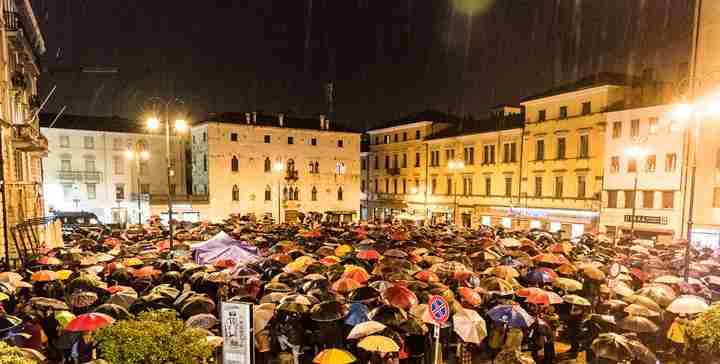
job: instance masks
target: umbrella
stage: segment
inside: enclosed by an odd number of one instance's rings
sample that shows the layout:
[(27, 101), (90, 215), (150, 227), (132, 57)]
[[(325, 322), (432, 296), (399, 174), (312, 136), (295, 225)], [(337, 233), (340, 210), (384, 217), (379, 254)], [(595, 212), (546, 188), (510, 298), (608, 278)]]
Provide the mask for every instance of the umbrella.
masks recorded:
[(55, 272), (59, 280), (67, 280), (73, 273), (73, 271), (69, 270), (60, 270)]
[(655, 283), (674, 284), (678, 284), (684, 281), (683, 278), (675, 276), (669, 275), (665, 275), (656, 278), (652, 281)]
[(397, 343), (388, 337), (376, 335), (372, 335), (364, 338), (358, 343), (358, 347), (370, 352), (379, 352), (381, 353), (398, 352), (400, 348)]
[(462, 300), (468, 304), (472, 306), (477, 306), (482, 304), (482, 298), (478, 292), (471, 289), (467, 287), (458, 287), (458, 293)]
[(379, 260), (381, 256), (377, 250), (369, 249), (371, 250), (365, 250), (359, 251), (356, 255), (357, 258), (364, 260), (372, 261), (373, 260)]
[(255, 306), (253, 312), (253, 329), (255, 333), (257, 333), (265, 329), (270, 321), (273, 317), (275, 313), (275, 305), (270, 303), (266, 303)]
[(367, 321), (358, 324), (354, 326), (348, 335), (346, 339), (359, 339), (383, 331), (387, 326), (379, 322), (375, 321)]
[(357, 360), (354, 355), (349, 352), (345, 350), (334, 348), (329, 348), (331, 349), (326, 349), (321, 352), (313, 359), (313, 363), (318, 364), (347, 364), (355, 362)]
[(284, 292), (273, 292), (264, 296), (260, 299), (260, 303), (277, 303), (281, 301), (284, 298), (289, 296), (289, 294)]
[(496, 306), (487, 312), (488, 317), (494, 321), (509, 326), (507, 327), (525, 328), (531, 326), (535, 319), (523, 309), (523, 308), (516, 304), (512, 304), (510, 305), (500, 305)]
[(660, 313), (652, 310), (644, 306), (637, 304), (632, 304), (626, 307), (625, 307), (624, 311), (630, 315), (636, 316), (651, 317), (659, 317)]
[(368, 281), (369, 277), (368, 273), (362, 269), (352, 269), (354, 270), (346, 271), (342, 274), (342, 278), (346, 278), (355, 280), (357, 282), (361, 285), (365, 284)]
[(660, 312), (662, 310), (658, 304), (650, 298), (636, 294), (630, 296), (624, 297), (623, 300), (629, 303), (635, 303), (646, 307), (654, 311)]
[(34, 297), (29, 300), (31, 306), (35, 308), (41, 309), (62, 310), (69, 310), (68, 306), (65, 302), (55, 299), (43, 297)]
[(9, 271), (5, 272), (1, 272), (0, 275), (0, 282), (5, 282), (10, 283), (23, 280), (23, 278), (21, 274), (14, 272)]
[(534, 256), (532, 259), (536, 262), (544, 263), (548, 264), (559, 265), (565, 264), (570, 262), (563, 256), (550, 253), (545, 253)]
[(378, 290), (372, 287), (367, 286), (363, 286), (356, 289), (349, 293), (348, 298), (349, 301), (354, 302), (369, 301), (377, 298), (381, 295)]
[(423, 270), (415, 274), (414, 277), (419, 280), (425, 282), (440, 282), (440, 279), (437, 274), (431, 271), (427, 270)]
[(44, 256), (42, 257), (36, 261), (37, 264), (42, 265), (59, 265), (63, 262), (59, 259), (54, 257)]
[(368, 316), (369, 312), (369, 308), (364, 304), (356, 302), (351, 304), (349, 308), (349, 312), (345, 318), (344, 323), (347, 325), (354, 326), (369, 320)]
[(534, 304), (542, 305), (559, 304), (564, 302), (562, 298), (557, 294), (551, 291), (547, 291), (539, 288), (529, 287), (531, 288), (524, 288), (518, 291), (518, 295), (522, 297), (526, 297), (526, 302)]
[(591, 347), (597, 357), (607, 359), (615, 362), (628, 361), (635, 359), (635, 353), (631, 346), (629, 339), (622, 335), (614, 333), (605, 333), (600, 335), (592, 342)]
[(56, 273), (52, 271), (46, 270), (39, 270), (41, 271), (34, 272), (31, 277), (31, 280), (35, 282), (43, 282), (54, 281), (58, 279), (58, 277)]
[(296, 303), (308, 306), (311, 306), (320, 303), (315, 297), (307, 295), (295, 294), (291, 294), (293, 295), (289, 295), (282, 297), (279, 301), (281, 304), (287, 302), (292, 303)]
[(512, 284), (506, 280), (501, 278), (495, 277), (490, 277), (484, 279), (480, 281), (479, 286), (488, 291), (499, 293), (501, 295), (506, 295), (511, 294), (514, 292)]
[(487, 274), (491, 274), (503, 279), (509, 279), (516, 278), (520, 276), (519, 272), (511, 266), (506, 266), (500, 265), (502, 266), (498, 266), (491, 268), (489, 268), (482, 273)]
[(561, 289), (567, 291), (577, 291), (582, 290), (583, 286), (581, 282), (568, 278), (559, 277), (553, 282), (553, 286)]
[(637, 293), (638, 295), (645, 296), (653, 300), (663, 307), (667, 307), (671, 302), (677, 298), (677, 295), (673, 289), (669, 286), (662, 284), (652, 283), (654, 284), (647, 285), (638, 290)]
[(408, 309), (414, 305), (418, 304), (418, 299), (416, 295), (412, 291), (405, 287), (397, 284), (390, 287), (383, 291), (381, 295), (383, 299), (391, 305), (397, 307), (404, 309)]
[(282, 311), (292, 312), (296, 313), (303, 314), (307, 313), (309, 310), (308, 306), (296, 303), (287, 302), (280, 304), (277, 308), (277, 310)]
[(215, 305), (214, 301), (210, 298), (206, 296), (202, 295), (197, 295), (187, 299), (183, 304), (179, 312), (185, 317), (189, 317), (197, 314), (206, 313), (215, 313)]
[(324, 301), (312, 307), (310, 311), (312, 321), (324, 322), (328, 322), (343, 319), (348, 313), (348, 307), (342, 303), (338, 301)]
[(403, 309), (392, 306), (384, 305), (374, 309), (369, 313), (368, 318), (375, 321), (380, 322), (386, 325), (396, 327), (400, 326), (404, 322), (408, 319), (408, 315)]
[(135, 257), (131, 258), (125, 259), (125, 261), (123, 262), (125, 266), (132, 267), (140, 266), (143, 265), (143, 261), (138, 258)]
[(359, 283), (355, 279), (347, 278), (342, 278), (333, 283), (332, 288), (334, 291), (342, 294), (346, 294), (356, 289), (360, 288), (363, 285)]
[(631, 296), (636, 293), (628, 286), (625, 282), (617, 280), (610, 280), (608, 283), (609, 288), (613, 293), (623, 297)]
[(65, 328), (66, 331), (74, 332), (81, 331), (93, 331), (111, 324), (115, 321), (113, 318), (108, 315), (101, 313), (87, 313), (78, 316), (70, 322), (68, 324)]
[(600, 301), (599, 306), (603, 307), (611, 311), (614, 310), (618, 310), (623, 309), (628, 306), (628, 303), (620, 300), (615, 299), (612, 299), (608, 300)]
[(55, 311), (54, 316), (55, 320), (59, 323), (61, 328), (63, 328), (76, 317), (75, 315), (68, 311)]
[(590, 301), (583, 297), (577, 295), (571, 294), (563, 296), (563, 300), (568, 303), (571, 304), (579, 306), (591, 306), (591, 305)]
[(185, 323), (185, 327), (192, 328), (200, 328), (209, 330), (218, 325), (219, 321), (214, 315), (210, 314), (197, 314), (189, 317)]
[(534, 284), (540, 284), (551, 283), (558, 278), (557, 273), (548, 268), (542, 267), (541, 268), (537, 268), (529, 272), (526, 276), (527, 282)]
[(463, 341), (478, 344), (487, 336), (487, 330), (485, 322), (476, 311), (468, 309), (463, 309), (454, 315), (453, 316), (453, 329)]
[(117, 320), (123, 320), (132, 317), (132, 314), (124, 307), (120, 305), (110, 303), (106, 303), (97, 307), (93, 312), (105, 314)]
[(696, 296), (688, 295), (684, 295), (677, 298), (667, 307), (667, 311), (678, 314), (694, 314), (698, 313), (703, 312), (709, 309), (709, 305), (701, 298)]
[(133, 289), (128, 291), (121, 291), (110, 296), (106, 303), (115, 304), (127, 309), (139, 298), (137, 294)]
[(605, 275), (600, 269), (593, 267), (584, 267), (586, 268), (582, 269), (582, 273), (588, 278), (592, 280), (598, 281), (602, 281), (605, 279)]
[(561, 242), (563, 243), (556, 243), (550, 246), (549, 250), (551, 253), (564, 254), (569, 254), (573, 249), (574, 248), (572, 244), (565, 242)]
[(91, 305), (97, 301), (98, 297), (97, 293), (90, 292), (86, 292), (83, 291), (74, 293), (69, 297), (68, 302), (72, 307), (81, 308), (87, 307)]
[(625, 330), (641, 333), (650, 333), (658, 331), (658, 326), (654, 323), (645, 317), (639, 316), (627, 316), (618, 322), (618, 327), (619, 327)]
[(566, 263), (561, 265), (557, 268), (557, 272), (558, 272), (565, 275), (573, 275), (577, 273), (578, 269), (573, 265), (569, 263)]

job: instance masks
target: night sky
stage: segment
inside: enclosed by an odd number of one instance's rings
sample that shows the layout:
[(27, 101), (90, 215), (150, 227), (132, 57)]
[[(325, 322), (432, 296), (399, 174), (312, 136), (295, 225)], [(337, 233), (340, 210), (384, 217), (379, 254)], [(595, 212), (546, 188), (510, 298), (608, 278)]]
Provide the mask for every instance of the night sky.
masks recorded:
[[(196, 120), (210, 112), (260, 110), (293, 112), (309, 116), (327, 111), (324, 86), (330, 79), (335, 82), (337, 119), (358, 130), (414, 112), (430, 108), (481, 118), (495, 104), (518, 102), (521, 97), (601, 71), (640, 73), (643, 68), (652, 66), (663, 79), (674, 80), (681, 63), (687, 62), (693, 0), (202, 0), (32, 0), (49, 48), (42, 65), (50, 71), (41, 77), (42, 94), (57, 84), (58, 90), (46, 111), (56, 111), (67, 104), (67, 113), (137, 117), (146, 109), (150, 96), (180, 96)], [(91, 74), (76, 71), (81, 66), (118, 66), (118, 74)]]

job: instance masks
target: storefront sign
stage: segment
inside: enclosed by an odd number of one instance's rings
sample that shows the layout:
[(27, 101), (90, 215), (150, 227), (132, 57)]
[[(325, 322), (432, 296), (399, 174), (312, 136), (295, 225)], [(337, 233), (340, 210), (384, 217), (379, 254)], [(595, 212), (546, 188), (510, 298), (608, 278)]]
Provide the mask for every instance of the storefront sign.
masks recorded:
[(252, 305), (244, 303), (233, 303), (221, 302), (221, 325), (223, 341), (223, 363), (228, 364), (253, 364), (254, 343), (252, 331)]
[[(664, 217), (658, 216), (648, 216), (636, 215), (634, 220), (636, 223), (655, 224), (668, 225), (668, 217), (662, 216)], [(633, 222), (633, 216), (631, 215), (624, 215), (624, 222)]]

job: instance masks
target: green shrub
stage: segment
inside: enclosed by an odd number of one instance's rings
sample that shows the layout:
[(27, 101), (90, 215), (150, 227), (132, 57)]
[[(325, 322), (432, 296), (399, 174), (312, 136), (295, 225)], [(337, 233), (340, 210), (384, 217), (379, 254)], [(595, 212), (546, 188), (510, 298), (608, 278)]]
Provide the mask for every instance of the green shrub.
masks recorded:
[(38, 363), (34, 360), (32, 360), (25, 357), (20, 349), (9, 345), (4, 342), (0, 341), (0, 364), (31, 364)]
[(698, 315), (695, 319), (691, 321), (686, 334), (689, 338), (694, 350), (698, 352), (707, 354), (709, 356), (716, 356), (720, 355), (720, 304), (715, 304), (710, 307), (710, 309)]
[(98, 344), (99, 356), (111, 363), (134, 364), (153, 364), (158, 363), (193, 364), (206, 362), (212, 356), (212, 349), (206, 340), (205, 334), (197, 330), (185, 328), (183, 321), (178, 318), (176, 312), (169, 310), (141, 312), (138, 317), (132, 320), (120, 321), (97, 332), (94, 337)]

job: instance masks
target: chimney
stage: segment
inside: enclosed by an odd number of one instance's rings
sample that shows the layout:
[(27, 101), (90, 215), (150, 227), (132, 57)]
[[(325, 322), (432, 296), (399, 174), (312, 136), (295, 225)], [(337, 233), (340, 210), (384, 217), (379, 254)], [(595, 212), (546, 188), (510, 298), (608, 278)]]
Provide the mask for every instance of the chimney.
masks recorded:
[(252, 122), (253, 124), (257, 124), (257, 114), (259, 114), (255, 111), (253, 112), (252, 113)]
[(284, 126), (284, 113), (280, 113), (279, 112), (278, 117), (279, 126), (282, 127)]
[(245, 120), (247, 125), (251, 124), (251, 114), (249, 113), (245, 113)]
[(323, 130), (325, 129), (325, 124), (326, 116), (323, 114), (322, 113), (319, 117), (320, 123), (320, 129)]

